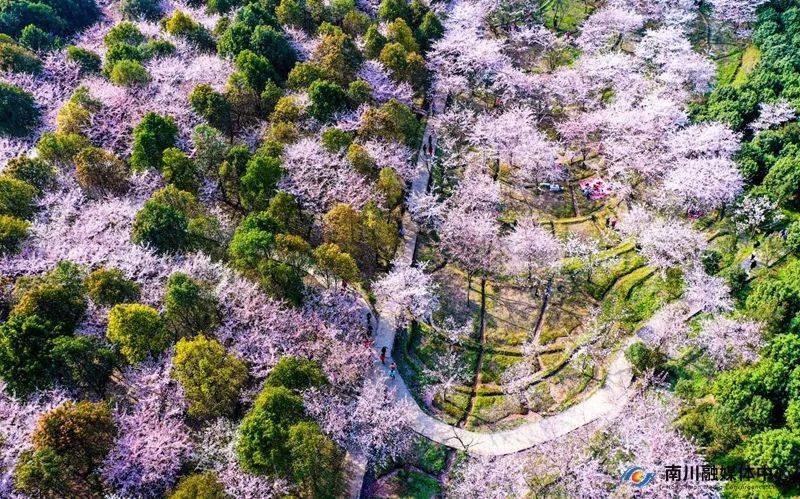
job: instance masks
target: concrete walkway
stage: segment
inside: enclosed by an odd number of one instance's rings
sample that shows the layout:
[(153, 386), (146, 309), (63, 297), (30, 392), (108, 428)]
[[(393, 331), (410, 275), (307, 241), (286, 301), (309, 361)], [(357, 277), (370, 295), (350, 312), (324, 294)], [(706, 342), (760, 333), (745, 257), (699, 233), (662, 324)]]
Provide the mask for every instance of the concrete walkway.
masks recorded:
[[(403, 379), (399, 374), (390, 382), (396, 390), (397, 400), (408, 400), (416, 408), (411, 425), (416, 432), (441, 444), (476, 455), (493, 456), (514, 453), (561, 436), (601, 418), (612, 417), (624, 406), (632, 393), (628, 390), (632, 382), (632, 370), (621, 349), (609, 364), (604, 385), (588, 398), (559, 414), (521, 425), (515, 429), (493, 433), (478, 433), (453, 426), (436, 419), (424, 412), (415, 401)], [(388, 377), (389, 359), (383, 367), (377, 360), (381, 348), (385, 346), (390, 353), (393, 349), (396, 330), (394, 319), (379, 313), (374, 346), (376, 367), (374, 375)], [(403, 264), (413, 264), (419, 226), (406, 214), (403, 219), (404, 237), (402, 251), (397, 260)], [(421, 193), (427, 189), (430, 174), (427, 154), (423, 151), (433, 129), (429, 123), (422, 140), (423, 145), (418, 155), (418, 176), (414, 179), (411, 189), (412, 193)], [(434, 98), (430, 116), (444, 110), (446, 95), (438, 95)]]

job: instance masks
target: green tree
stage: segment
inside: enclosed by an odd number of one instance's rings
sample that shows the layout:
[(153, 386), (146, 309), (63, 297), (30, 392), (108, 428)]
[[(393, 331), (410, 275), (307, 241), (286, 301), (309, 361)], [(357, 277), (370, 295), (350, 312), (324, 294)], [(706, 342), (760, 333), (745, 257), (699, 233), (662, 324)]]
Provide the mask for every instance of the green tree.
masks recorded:
[(232, 263), (237, 267), (245, 271), (256, 269), (263, 260), (272, 258), (275, 250), (275, 235), (283, 230), (282, 224), (268, 213), (261, 212), (248, 215), (237, 228), (229, 246), (229, 253)]
[(309, 114), (321, 121), (327, 121), (337, 112), (345, 110), (348, 106), (348, 100), (346, 92), (337, 84), (324, 80), (317, 80), (310, 85), (308, 94), (311, 102), (309, 109)]
[(24, 220), (14, 217), (6, 215), (0, 215), (0, 255), (14, 254), (18, 251), (23, 240), (28, 236), (30, 224)]
[(336, 154), (345, 149), (352, 143), (353, 139), (349, 133), (335, 127), (331, 127), (322, 132), (321, 139), (324, 147), (331, 153)]
[(763, 185), (780, 203), (792, 203), (796, 202), (800, 193), (800, 151), (780, 157), (764, 178)]
[(367, 138), (381, 138), (387, 140), (397, 140), (411, 147), (415, 145), (419, 139), (421, 131), (420, 123), (409, 108), (395, 99), (391, 99), (379, 108), (369, 108), (362, 117), (358, 135)]
[(0, 82), (0, 135), (16, 137), (23, 137), (27, 135), (39, 124), (41, 113), (32, 95), (16, 86)]
[(42, 69), (42, 63), (36, 54), (25, 48), (13, 43), (0, 42), (0, 70), (7, 72), (17, 72), (34, 74), (35, 75), (40, 73)]
[(364, 54), (367, 59), (376, 59), (380, 54), (387, 41), (385, 37), (380, 32), (377, 25), (374, 24), (369, 26), (364, 37)]
[(61, 262), (55, 269), (25, 288), (12, 312), (24, 316), (37, 316), (44, 320), (58, 325), (67, 333), (73, 332), (84, 316), (88, 307), (82, 271), (78, 266), (69, 262)]
[(398, 18), (388, 24), (387, 29), (387, 39), (391, 42), (400, 44), (408, 52), (419, 52), (419, 46), (410, 27), (403, 19)]
[(310, 360), (292, 356), (283, 356), (276, 364), (269, 373), (266, 382), (266, 386), (283, 387), (293, 390), (300, 391), (306, 390), (310, 388), (319, 387), (327, 382), (325, 376), (317, 362)]
[(326, 283), (329, 287), (332, 282), (339, 280), (347, 282), (355, 282), (359, 280), (360, 275), (355, 260), (348, 253), (342, 252), (340, 248), (335, 244), (326, 243), (321, 245), (314, 250), (314, 256), (317, 266), (326, 279)]
[(210, 125), (229, 134), (231, 130), (231, 107), (226, 97), (222, 94), (215, 91), (209, 84), (200, 84), (193, 89), (188, 98), (191, 105), (194, 111), (208, 121)]
[(338, 28), (327, 25), (327, 32), (320, 28), (322, 35), (319, 43), (314, 53), (313, 59), (323, 71), (327, 79), (343, 87), (355, 78), (356, 73), (362, 62), (361, 53), (352, 38), (344, 33)]
[(221, 132), (212, 126), (204, 125), (199, 125), (193, 130), (192, 139), (195, 149), (194, 160), (200, 172), (209, 177), (213, 178), (217, 176), (220, 165), (225, 159), (229, 147), (227, 142), (224, 139)]
[(58, 45), (60, 45), (60, 41), (50, 33), (49, 33), (34, 25), (28, 25), (21, 31), (19, 38), (19, 43), (29, 49), (40, 52), (51, 50)]
[(140, 62), (131, 60), (121, 60), (115, 64), (111, 70), (109, 78), (111, 82), (117, 85), (127, 87), (141, 87), (146, 85), (150, 82), (151, 78), (147, 70)]
[(282, 81), (282, 79), (275, 70), (269, 60), (264, 56), (257, 54), (250, 50), (243, 50), (236, 56), (235, 63), (236, 69), (243, 74), (249, 85), (259, 94), (264, 90), (268, 81)]
[(127, 19), (136, 20), (140, 19), (153, 20), (160, 19), (162, 12), (160, 4), (157, 0), (122, 0), (119, 4), (119, 10)]
[(71, 45), (67, 47), (67, 59), (78, 64), (83, 72), (90, 73), (96, 73), (100, 71), (101, 65), (101, 57), (96, 53), (87, 49)]
[(197, 281), (182, 272), (175, 272), (168, 278), (164, 299), (164, 318), (168, 328), (179, 337), (184, 337), (203, 332), (207, 332), (214, 328), (219, 323), (218, 312), (218, 302), (216, 297), (206, 284)]
[(146, 40), (144, 36), (139, 29), (134, 23), (127, 21), (123, 21), (112, 26), (104, 37), (104, 42), (106, 47), (110, 48), (117, 45), (124, 44), (132, 46), (136, 46), (145, 42)]
[(340, 497), (345, 493), (344, 451), (340, 448), (328, 437), (323, 434), (315, 422), (301, 422), (292, 426), (289, 431), (288, 446), (291, 458), (291, 475), (293, 479), (300, 487), (301, 495), (305, 497), (324, 498), (335, 498)]
[(300, 29), (308, 31), (313, 30), (314, 26), (311, 16), (306, 7), (305, 0), (281, 0), (275, 11), (278, 21), (283, 25), (291, 26)]
[(303, 212), (300, 205), (294, 196), (284, 191), (279, 191), (272, 198), (266, 211), (268, 215), (278, 222), (279, 226), (289, 233), (307, 238), (311, 228), (311, 222), (308, 217)]
[(255, 29), (250, 40), (250, 45), (254, 52), (268, 58), (278, 73), (284, 78), (286, 77), (296, 61), (296, 54), (291, 46), (283, 36), (271, 26), (259, 25)]
[(439, 19), (433, 11), (428, 11), (424, 16), (422, 21), (419, 26), (419, 37), (421, 40), (424, 47), (422, 48), (429, 48), (432, 43), (433, 42), (441, 38), (444, 32), (444, 29)]
[(387, 22), (393, 21), (399, 17), (408, 23), (412, 23), (412, 14), (408, 2), (405, 0), (383, 0), (379, 6), (378, 11), (378, 18)]
[(85, 281), (89, 296), (95, 304), (102, 306), (112, 306), (120, 303), (137, 301), (140, 296), (140, 288), (139, 284), (132, 280), (127, 278), (121, 270), (100, 268), (94, 271), (88, 275)]
[(52, 166), (39, 158), (32, 158), (23, 155), (9, 160), (4, 171), (6, 175), (28, 183), (33, 186), (40, 192), (53, 185), (55, 180), (56, 173)]
[(107, 382), (117, 362), (117, 357), (114, 351), (96, 338), (87, 336), (61, 336), (53, 339), (50, 354), (55, 371), (57, 379), (61, 385), (77, 390), (81, 393), (92, 393), (98, 396), (103, 396)]
[(318, 64), (311, 62), (300, 62), (294, 66), (288, 75), (287, 81), (287, 85), (289, 88), (299, 90), (307, 87), (316, 81), (325, 78), (324, 70)]
[(380, 170), (376, 187), (383, 195), (388, 207), (393, 208), (398, 207), (403, 200), (404, 188), (405, 185), (402, 179), (390, 167), (386, 167)]
[(173, 185), (179, 189), (189, 192), (196, 192), (198, 188), (198, 173), (194, 161), (187, 156), (184, 152), (177, 148), (172, 147), (164, 150), (162, 156), (162, 163), (161, 170), (166, 182)]
[(35, 449), (50, 448), (63, 458), (69, 475), (78, 478), (87, 476), (100, 465), (111, 448), (116, 434), (116, 430), (110, 407), (106, 402), (95, 402), (84, 401), (75, 403), (68, 401), (42, 415), (31, 438)]
[(206, 472), (202, 473), (197, 473), (183, 477), (179, 482), (175, 489), (169, 497), (169, 499), (228, 499), (229, 496), (226, 494), (223, 486), (213, 472)]
[(246, 170), (240, 181), (240, 203), (249, 211), (261, 211), (267, 209), (270, 200), (274, 194), (278, 182), (283, 174), (281, 162), (278, 158), (261, 155), (256, 155), (247, 162)]
[(179, 10), (175, 10), (171, 17), (162, 20), (162, 24), (166, 32), (174, 36), (180, 37), (185, 39), (196, 47), (202, 50), (212, 50), (216, 47), (214, 40), (210, 33), (201, 25), (192, 19), (191, 17)]
[(74, 161), (75, 156), (81, 151), (91, 145), (86, 137), (78, 134), (45, 132), (42, 136), (36, 146), (39, 158), (49, 165), (64, 168), (71, 166)]
[(227, 352), (216, 340), (207, 338), (201, 334), (192, 339), (183, 338), (176, 344), (176, 351), (173, 361), (175, 376), (182, 386), (190, 405), (188, 411), (189, 415), (198, 419), (209, 419), (221, 416), (229, 416), (234, 412), (240, 391), (247, 379), (247, 368), (243, 362)]
[(12, 314), (7, 321), (0, 325), (0, 376), (5, 382), (11, 392), (21, 395), (28, 394), (39, 388), (44, 388), (51, 385), (55, 374), (54, 367), (49, 354), (51, 342), (54, 338), (64, 335), (62, 329), (36, 316), (28, 316), (16, 314)]
[(162, 253), (175, 252), (187, 249), (191, 246), (191, 240), (189, 232), (189, 221), (185, 213), (173, 207), (155, 202), (151, 199), (146, 201), (142, 209), (137, 213), (133, 223), (132, 232), (132, 239), (133, 243), (149, 245), (157, 251)]
[(129, 169), (127, 164), (108, 151), (97, 147), (87, 147), (75, 156), (76, 174), (76, 180), (83, 190), (91, 197), (100, 197), (110, 194), (120, 194), (126, 191), (128, 187), (128, 181)]
[(784, 428), (765, 431), (754, 436), (748, 441), (744, 448), (744, 458), (751, 467), (765, 467), (780, 471), (788, 475), (790, 483), (795, 480), (800, 472), (800, 434)]
[(164, 150), (175, 146), (178, 129), (173, 119), (168, 116), (163, 116), (150, 112), (144, 116), (138, 125), (134, 128), (133, 135), (134, 142), (130, 161), (134, 170), (141, 171), (149, 168), (156, 169), (161, 168)]
[(130, 364), (135, 364), (141, 362), (151, 355), (163, 352), (172, 342), (173, 336), (166, 328), (163, 319), (159, 316), (158, 311), (148, 306), (139, 304), (116, 304), (109, 313), (108, 324), (106, 335), (111, 342), (118, 346), (120, 352)]
[(244, 470), (253, 473), (289, 477), (291, 472), (291, 458), (287, 443), (291, 426), (304, 418), (302, 398), (283, 387), (266, 387), (258, 397), (253, 407), (244, 418), (239, 428), (239, 437), (237, 449), (237, 456), (240, 464)]

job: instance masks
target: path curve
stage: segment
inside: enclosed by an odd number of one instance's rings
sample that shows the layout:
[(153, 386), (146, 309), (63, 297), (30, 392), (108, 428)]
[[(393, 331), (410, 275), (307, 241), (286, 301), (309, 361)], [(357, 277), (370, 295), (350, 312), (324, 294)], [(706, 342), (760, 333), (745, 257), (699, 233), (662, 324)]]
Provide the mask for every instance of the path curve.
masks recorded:
[[(623, 348), (616, 353), (607, 370), (607, 375), (603, 385), (588, 398), (558, 414), (508, 430), (491, 433), (474, 432), (450, 425), (427, 414), (419, 406), (399, 373), (389, 382), (395, 390), (397, 401), (406, 400), (412, 405), (414, 413), (410, 425), (414, 431), (438, 443), (479, 456), (496, 456), (518, 452), (567, 434), (585, 425), (603, 418), (611, 419), (618, 414), (632, 395), (632, 367), (625, 357)], [(395, 320), (378, 309), (379, 317), (377, 321), (374, 347), (377, 360), (381, 348), (385, 346), (389, 352), (393, 351), (396, 329)], [(400, 265), (410, 265), (414, 263), (418, 232), (418, 227), (406, 211), (402, 222), (404, 230), (402, 253), (397, 256)], [(430, 174), (427, 155), (424, 150), (433, 129), (429, 119), (417, 158), (418, 175), (412, 182), (411, 193), (421, 193), (427, 190)], [(438, 92), (432, 102), (429, 118), (444, 110), (446, 95)], [(388, 367), (375, 360), (374, 376), (388, 377)]]

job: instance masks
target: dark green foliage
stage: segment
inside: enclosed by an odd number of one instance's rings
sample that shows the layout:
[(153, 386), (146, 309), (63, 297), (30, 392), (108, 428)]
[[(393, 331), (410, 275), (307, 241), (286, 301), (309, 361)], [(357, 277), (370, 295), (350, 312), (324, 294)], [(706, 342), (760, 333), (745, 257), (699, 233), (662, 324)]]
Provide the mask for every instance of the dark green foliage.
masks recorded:
[(121, 43), (110, 47), (105, 56), (104, 72), (107, 76), (111, 74), (116, 64), (123, 61), (141, 62), (146, 58), (139, 47), (123, 43)]
[(800, 221), (796, 221), (789, 225), (786, 229), (786, 242), (787, 248), (791, 251), (796, 254), (800, 254)]
[(109, 76), (109, 80), (116, 85), (127, 87), (138, 87), (145, 86), (150, 80), (150, 76), (147, 70), (140, 62), (131, 60), (121, 60), (112, 66)]
[(169, 329), (178, 337), (190, 336), (198, 333), (211, 331), (218, 324), (217, 299), (207, 285), (191, 278), (183, 273), (177, 272), (169, 276), (164, 297), (164, 312), (163, 316)]
[(786, 474), (786, 480), (790, 483), (795, 483), (800, 471), (800, 434), (786, 429), (776, 429), (763, 432), (756, 435), (747, 443), (744, 449), (744, 456), (749, 465), (753, 467), (767, 467)]
[(163, 151), (161, 171), (166, 182), (173, 185), (179, 189), (190, 192), (196, 192), (198, 188), (198, 173), (194, 161), (187, 156), (184, 152), (176, 148), (168, 148)]
[(165, 57), (173, 54), (176, 52), (176, 48), (173, 44), (166, 40), (160, 39), (153, 39), (155, 40), (150, 40), (146, 43), (140, 46), (140, 52), (143, 58), (147, 59), (159, 57)]
[(282, 90), (274, 81), (267, 81), (265, 87), (260, 96), (260, 103), (263, 114), (270, 115), (283, 94)]
[(6, 215), (0, 215), (0, 255), (17, 253), (22, 242), (28, 235), (30, 224), (24, 220), (14, 217)]
[(169, 499), (228, 499), (229, 496), (225, 493), (224, 488), (213, 472), (204, 472), (186, 476), (181, 479), (175, 489), (169, 497)]
[(387, 41), (385, 37), (380, 32), (377, 26), (374, 24), (369, 26), (364, 37), (364, 54), (367, 59), (376, 59), (380, 54)]
[(258, 397), (253, 407), (244, 418), (239, 428), (239, 441), (237, 449), (237, 457), (243, 469), (252, 473), (282, 476), (291, 476), (291, 458), (288, 446), (289, 432), (292, 425), (304, 418), (302, 399), (285, 387), (266, 387)]
[(91, 197), (99, 197), (111, 194), (121, 194), (128, 188), (129, 166), (110, 152), (103, 149), (90, 146), (84, 149), (75, 156), (75, 165), (76, 179), (83, 190)]
[(11, 72), (19, 72), (37, 74), (41, 72), (42, 68), (42, 62), (34, 53), (27, 49), (18, 45), (11, 43), (0, 42), (0, 70)]
[(321, 121), (326, 121), (332, 117), (335, 113), (345, 110), (348, 105), (347, 93), (337, 84), (324, 80), (317, 80), (310, 85), (308, 94), (311, 102), (311, 106), (309, 106), (309, 114)]
[(85, 288), (81, 282), (75, 283), (67, 282), (63, 283), (55, 281), (56, 282), (46, 282), (36, 286), (26, 292), (13, 309), (13, 313), (23, 316), (36, 316), (53, 324), (57, 324), (66, 333), (72, 333), (84, 316), (87, 308), (87, 301), (85, 295)]
[(132, 167), (136, 170), (144, 170), (149, 168), (158, 169), (162, 164), (164, 149), (174, 147), (178, 129), (171, 117), (165, 117), (151, 112), (144, 116), (141, 122), (133, 130), (133, 149), (130, 162)]
[(207, 0), (207, 7), (210, 12), (215, 12), (223, 14), (226, 13), (235, 7), (244, 3), (244, 0)]
[(382, 21), (391, 22), (399, 18), (403, 19), (410, 24), (413, 22), (411, 10), (407, 1), (405, 0), (383, 0), (380, 5), (378, 11), (378, 16)]
[(267, 210), (268, 215), (278, 222), (279, 226), (284, 228), (286, 232), (303, 237), (307, 237), (309, 233), (311, 225), (311, 221), (303, 212), (296, 198), (292, 195), (283, 191), (279, 191), (272, 199)]
[(321, 136), (323, 145), (329, 152), (336, 154), (345, 149), (352, 143), (353, 139), (349, 133), (335, 127), (331, 127), (324, 131)]
[(96, 53), (84, 48), (73, 46), (67, 46), (67, 59), (75, 62), (80, 65), (82, 71), (90, 73), (94, 73), (99, 71), (101, 66), (101, 57)]
[(68, 487), (68, 480), (66, 470), (65, 460), (49, 447), (35, 451), (30, 449), (23, 452), (19, 458), (14, 473), (14, 484), (17, 489), (30, 495), (38, 497), (47, 497), (51, 495), (58, 497), (68, 497), (72, 492)]
[(305, 0), (281, 0), (275, 11), (278, 21), (283, 25), (289, 26), (308, 31), (313, 31), (314, 23), (309, 11), (308, 12)]
[(627, 348), (624, 356), (630, 361), (634, 369), (634, 373), (638, 376), (650, 371), (659, 369), (667, 359), (664, 353), (657, 350), (648, 348), (644, 343), (638, 341)]
[(149, 245), (159, 252), (173, 252), (187, 249), (190, 245), (190, 239), (188, 231), (188, 219), (184, 213), (172, 206), (152, 202), (152, 200), (148, 200), (137, 214), (133, 224), (132, 240), (136, 243)]
[(277, 72), (285, 79), (297, 59), (294, 50), (285, 38), (280, 33), (270, 26), (261, 25), (255, 28), (251, 37), (250, 44), (252, 51), (265, 57), (270, 61)]
[(289, 88), (296, 89), (300, 89), (308, 87), (309, 85), (318, 80), (324, 78), (324, 71), (318, 64), (311, 62), (302, 62), (295, 65), (288, 75), (287, 84)]
[(281, 79), (268, 59), (249, 50), (244, 50), (236, 56), (235, 63), (237, 70), (241, 72), (250, 86), (257, 92), (262, 93), (266, 85), (269, 81), (280, 81)]
[(81, 151), (90, 145), (89, 141), (81, 135), (69, 133), (53, 132), (46, 132), (42, 136), (36, 146), (38, 157), (51, 166), (66, 167), (71, 166), (76, 155)]
[(419, 26), (418, 31), (418, 36), (424, 48), (430, 48), (431, 43), (441, 38), (444, 32), (443, 26), (436, 15), (433, 11), (428, 11), (424, 16), (422, 21)]
[(36, 389), (50, 386), (55, 375), (53, 362), (49, 355), (52, 344), (52, 340), (64, 334), (60, 328), (38, 317), (12, 314), (7, 321), (0, 325), (0, 376), (12, 392), (22, 395), (30, 393)]
[(302, 302), (305, 288), (303, 281), (305, 275), (304, 271), (290, 264), (274, 260), (265, 260), (258, 264), (259, 283), (264, 290), (269, 294), (274, 297), (285, 300), (298, 307)]
[(770, 169), (764, 179), (763, 184), (769, 193), (781, 204), (793, 204), (797, 202), (798, 194), (800, 194), (800, 151), (793, 147), (791, 153), (781, 156)]
[(202, 84), (194, 88), (189, 95), (189, 101), (195, 111), (209, 122), (209, 124), (218, 129), (227, 132), (231, 129), (231, 111), (230, 104), (223, 94), (216, 92), (210, 85)]
[(238, 145), (230, 148), (227, 153), (225, 159), (220, 166), (218, 171), (219, 183), (224, 199), (231, 204), (235, 204), (239, 202), (239, 197), (240, 179), (246, 173), (247, 165), (251, 158), (250, 152), (247, 146), (243, 145)]
[(272, 258), (275, 247), (275, 235), (283, 231), (283, 225), (276, 219), (265, 212), (249, 214), (237, 228), (229, 246), (229, 253), (233, 264), (241, 269), (255, 269), (262, 260)]
[(391, 99), (379, 108), (372, 108), (367, 110), (362, 117), (362, 123), (358, 134), (365, 137), (379, 137), (389, 140), (397, 140), (405, 143), (412, 148), (419, 139), (421, 131), (421, 125), (409, 107), (395, 100)]
[(288, 446), (291, 457), (291, 475), (295, 483), (299, 485), (303, 496), (318, 498), (341, 498), (345, 491), (344, 464), (344, 451), (337, 446), (331, 439), (323, 434), (317, 424), (312, 422), (300, 422), (291, 427), (289, 433)]
[(276, 158), (262, 155), (256, 155), (247, 162), (246, 171), (241, 178), (240, 193), (240, 204), (250, 211), (261, 211), (267, 209), (270, 200), (275, 192), (275, 188), (283, 173), (280, 160)]
[(174, 36), (181, 37), (185, 39), (199, 49), (204, 50), (215, 50), (215, 43), (211, 33), (200, 24), (184, 13), (176, 9), (170, 17), (162, 20), (162, 24), (167, 32)]
[(89, 296), (95, 304), (102, 306), (111, 306), (125, 302), (134, 302), (138, 300), (140, 295), (140, 288), (139, 284), (132, 280), (127, 278), (121, 270), (117, 269), (106, 269), (102, 268), (94, 271), (87, 276), (85, 283)]
[[(95, 403), (86, 401), (77, 403), (68, 401), (42, 416), (32, 437), (33, 443), (33, 454), (29, 455), (19, 464), (35, 472), (25, 471), (17, 473), (17, 485), (27, 489), (34, 490), (46, 497), (93, 497), (102, 493), (102, 484), (96, 470), (112, 446), (116, 431), (110, 408), (105, 402)], [(39, 476), (45, 483), (29, 483), (30, 475)], [(60, 481), (53, 481), (51, 477), (59, 477)]]
[(22, 31), (19, 37), (20, 44), (34, 51), (41, 52), (53, 49), (57, 43), (57, 39), (51, 34), (34, 25), (27, 25)]
[(122, 0), (119, 4), (120, 12), (128, 19), (136, 20), (138, 19), (157, 20), (162, 14), (160, 3), (156, 0)]
[(63, 336), (53, 339), (52, 344), (52, 349), (50, 353), (59, 383), (83, 393), (92, 393), (102, 396), (108, 379), (116, 365), (117, 357), (113, 350), (105, 345), (98, 339), (87, 336)]
[(4, 173), (10, 177), (26, 182), (34, 187), (40, 192), (52, 186), (55, 180), (55, 170), (48, 164), (39, 158), (31, 158), (27, 156), (20, 156), (10, 160), (7, 164)]
[(291, 356), (283, 356), (269, 373), (266, 382), (266, 386), (282, 386), (294, 390), (302, 391), (310, 388), (319, 387), (326, 383), (326, 379), (324, 374), (317, 363), (314, 361)]
[(360, 79), (350, 83), (348, 86), (347, 93), (352, 107), (357, 107), (362, 104), (367, 103), (372, 99), (372, 89), (368, 82)]
[(134, 23), (126, 21), (123, 21), (113, 26), (104, 37), (104, 43), (109, 48), (120, 45), (137, 46), (145, 41), (145, 37)]
[(100, 12), (94, 0), (8, 0), (0, 4), (0, 33), (5, 33), (15, 37), (19, 36), (25, 27), (29, 25), (34, 25), (53, 35), (70, 35), (93, 24), (99, 17)]
[(204, 214), (202, 207), (191, 193), (182, 191), (171, 185), (155, 192), (138, 213), (133, 223), (132, 240), (139, 244), (149, 244), (162, 253), (186, 250), (194, 248), (214, 251), (219, 238), (217, 221)]
[(25, 136), (38, 125), (41, 113), (35, 102), (33, 96), (20, 88), (15, 86), (0, 82), (0, 135), (5, 135), (15, 137), (21, 137)]

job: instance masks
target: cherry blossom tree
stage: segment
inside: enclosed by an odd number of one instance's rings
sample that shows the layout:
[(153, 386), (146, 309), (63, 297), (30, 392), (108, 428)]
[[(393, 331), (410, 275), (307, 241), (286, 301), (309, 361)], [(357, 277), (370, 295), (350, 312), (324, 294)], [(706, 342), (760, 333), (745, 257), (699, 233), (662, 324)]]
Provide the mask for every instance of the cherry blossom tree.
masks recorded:
[(640, 252), (655, 266), (664, 269), (675, 266), (689, 267), (697, 263), (700, 253), (705, 249), (707, 244), (703, 234), (691, 228), (689, 224), (680, 220), (655, 216), (649, 213), (640, 206), (635, 206), (622, 221), (620, 229), (623, 234), (635, 238), (641, 248)]
[(68, 400), (67, 394), (60, 390), (52, 390), (36, 392), (25, 400), (19, 399), (9, 394), (5, 384), (0, 381), (0, 428), (0, 474), (0, 495), (14, 499), (27, 497), (15, 491), (13, 483), (13, 476), (17, 461), (22, 453), (32, 447), (31, 436), (41, 416)]
[(756, 362), (759, 358), (759, 351), (765, 344), (761, 334), (761, 327), (757, 323), (721, 316), (703, 320), (699, 335), (690, 342), (701, 347), (707, 356), (711, 358), (718, 370), (729, 369), (739, 364)]
[(728, 311), (732, 310), (733, 306), (730, 294), (730, 289), (725, 279), (721, 277), (708, 275), (702, 269), (696, 268), (689, 271), (685, 278), (687, 284), (684, 298), (689, 306), (690, 310), (711, 313), (722, 311)]
[(630, 9), (615, 5), (608, 5), (595, 11), (580, 27), (581, 32), (577, 40), (577, 45), (586, 52), (590, 53), (608, 50), (615, 50), (633, 34), (644, 26), (644, 19), (641, 15)]
[(507, 256), (505, 265), (508, 273), (522, 278), (527, 282), (535, 282), (540, 278), (542, 273), (558, 267), (564, 255), (564, 251), (560, 242), (548, 231), (539, 225), (531, 218), (526, 218), (519, 221), (514, 229), (505, 239), (505, 251)]
[(457, 498), (470, 497), (479, 497), (491, 499), (504, 499), (510, 497), (525, 497), (529, 490), (526, 479), (529, 474), (529, 466), (527, 460), (514, 455), (491, 458), (471, 458), (464, 461), (454, 472), (456, 477), (449, 486), (447, 492), (447, 497)]
[(356, 389), (356, 395), (344, 393), (336, 394), (329, 390), (311, 391), (306, 393), (304, 401), (307, 410), (316, 418), (323, 430), (344, 448), (352, 450), (374, 463), (381, 464), (404, 455), (410, 450), (413, 432), (409, 426), (415, 414), (414, 402), (397, 396), (395, 390), (387, 385), (385, 378), (367, 379)]
[(364, 62), (358, 73), (358, 77), (369, 83), (372, 93), (373, 98), (379, 103), (383, 103), (393, 99), (412, 107), (414, 93), (413, 88), (406, 82), (398, 83), (390, 77), (388, 73), (381, 63), (373, 60), (369, 60)]
[(723, 158), (702, 158), (700, 159), (687, 159), (679, 161), (665, 175), (663, 185), (666, 203), (676, 206), (705, 212), (721, 208), (735, 200), (742, 191), (744, 182), (737, 166), (732, 160)]
[(402, 324), (410, 320), (420, 320), (429, 321), (432, 313), (438, 308), (438, 299), (436, 295), (436, 286), (430, 274), (425, 273), (424, 267), (415, 267), (395, 261), (392, 271), (373, 284), (373, 291), (376, 297), (378, 308), (388, 314)]
[(280, 183), (280, 187), (297, 196), (302, 203), (316, 213), (323, 213), (337, 203), (347, 203), (358, 209), (375, 197), (374, 192), (367, 180), (341, 158), (326, 151), (319, 141), (309, 138), (305, 138), (287, 147), (282, 161), (288, 175)]
[(115, 416), (118, 433), (114, 446), (102, 464), (101, 471), (105, 483), (124, 496), (148, 497), (161, 497), (176, 481), (183, 463), (192, 457), (194, 448), (189, 437), (189, 429), (184, 422), (186, 404), (179, 384), (170, 378), (171, 363), (166, 358), (130, 368), (125, 375), (126, 381), (131, 390), (129, 396), (135, 402), (130, 410), (118, 408)]
[(751, 123), (750, 128), (755, 132), (757, 132), (773, 128), (789, 121), (795, 120), (797, 115), (795, 107), (785, 100), (781, 99), (773, 103), (760, 103), (759, 108), (759, 115), (757, 119)]

